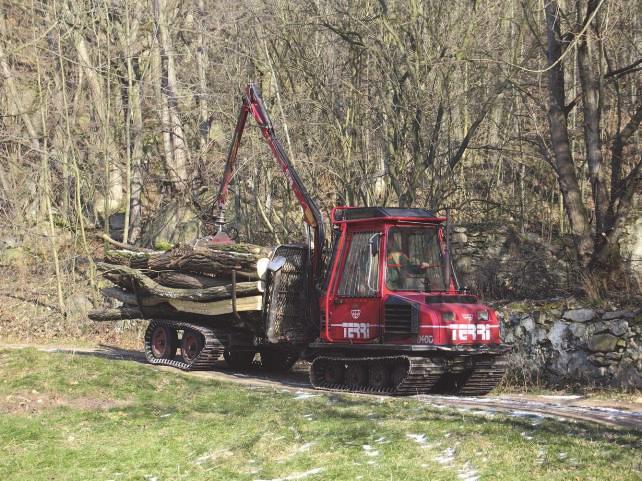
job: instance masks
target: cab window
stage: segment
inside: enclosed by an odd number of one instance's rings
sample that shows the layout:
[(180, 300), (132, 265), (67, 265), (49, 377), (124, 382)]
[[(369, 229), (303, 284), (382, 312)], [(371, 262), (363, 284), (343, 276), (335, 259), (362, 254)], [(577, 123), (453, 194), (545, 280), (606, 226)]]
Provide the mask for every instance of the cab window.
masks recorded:
[(373, 297), (379, 294), (379, 248), (380, 234), (377, 232), (359, 232), (352, 235), (347, 256), (338, 290), (338, 295), (344, 297)]

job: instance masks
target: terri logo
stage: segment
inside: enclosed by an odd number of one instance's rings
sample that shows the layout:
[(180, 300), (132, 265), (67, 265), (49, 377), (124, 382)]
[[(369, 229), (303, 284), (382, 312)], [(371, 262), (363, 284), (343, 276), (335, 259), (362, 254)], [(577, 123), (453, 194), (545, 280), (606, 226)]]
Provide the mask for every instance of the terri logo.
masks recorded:
[(351, 317), (355, 320), (359, 318), (361, 314), (361, 310), (358, 308), (352, 308), (351, 311)]
[(345, 321), (342, 325), (344, 333), (344, 338), (351, 339), (366, 339), (370, 338), (370, 325), (367, 323), (345, 323)]
[(490, 327), (485, 324), (449, 324), (448, 328), (452, 330), (452, 341), (472, 341), (479, 340), (486, 341), (490, 340)]

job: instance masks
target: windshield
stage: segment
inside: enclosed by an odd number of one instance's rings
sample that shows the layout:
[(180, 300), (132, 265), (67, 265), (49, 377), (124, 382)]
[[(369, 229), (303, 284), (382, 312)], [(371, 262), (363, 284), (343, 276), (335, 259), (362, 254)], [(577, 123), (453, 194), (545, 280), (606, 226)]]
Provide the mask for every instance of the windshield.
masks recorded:
[(399, 291), (445, 291), (443, 256), (439, 245), (438, 228), (427, 227), (425, 228), (394, 228), (389, 230), (387, 244), (387, 253), (386, 284), (389, 289)]

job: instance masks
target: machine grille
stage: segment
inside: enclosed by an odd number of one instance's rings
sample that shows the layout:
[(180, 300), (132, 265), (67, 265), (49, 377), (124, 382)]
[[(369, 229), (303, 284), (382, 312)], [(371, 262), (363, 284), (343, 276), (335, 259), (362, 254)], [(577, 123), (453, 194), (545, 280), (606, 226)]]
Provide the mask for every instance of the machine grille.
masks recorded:
[(401, 304), (389, 304), (391, 303), (385, 305), (385, 333), (386, 337), (390, 336), (407, 335), (413, 333), (413, 310), (412, 305), (407, 303)]

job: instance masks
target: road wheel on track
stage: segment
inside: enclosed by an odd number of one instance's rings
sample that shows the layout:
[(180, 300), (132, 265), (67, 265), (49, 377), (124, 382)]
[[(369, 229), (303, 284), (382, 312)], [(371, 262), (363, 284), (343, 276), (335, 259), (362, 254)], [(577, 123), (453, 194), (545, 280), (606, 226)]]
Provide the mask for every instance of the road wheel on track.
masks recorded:
[(367, 385), (367, 378), (368, 373), (366, 367), (359, 363), (349, 363), (346, 369), (345, 376), (345, 381), (348, 386), (358, 387), (362, 387)]
[(392, 374), (390, 368), (384, 364), (380, 364), (376, 363), (371, 366), (368, 371), (368, 378), (369, 386), (373, 388), (378, 390), (387, 388), (391, 386)]
[(181, 345), (181, 351), (183, 359), (186, 363), (190, 363), (194, 361), (204, 347), (204, 339), (202, 334), (194, 330), (186, 329), (183, 333)]
[(393, 386), (396, 387), (404, 380), (408, 372), (408, 367), (404, 364), (400, 363), (396, 364), (392, 367), (391, 379)]
[(323, 371), (323, 375), (325, 383), (330, 386), (343, 384), (345, 375), (345, 365), (340, 362), (329, 362), (325, 367)]
[(178, 345), (178, 342), (176, 330), (166, 326), (159, 325), (154, 328), (151, 335), (151, 352), (154, 357), (158, 359), (172, 359), (175, 357)]
[(239, 369), (237, 370), (247, 369), (251, 367), (256, 353), (254, 351), (250, 351), (228, 350), (226, 349), (223, 354), (225, 360), (228, 366), (233, 369)]
[(287, 351), (271, 350), (261, 351), (261, 366), (267, 371), (284, 373), (289, 371), (291, 367), (295, 364), (299, 354)]

